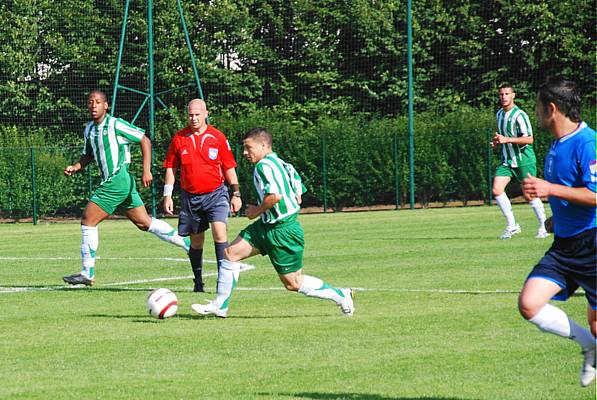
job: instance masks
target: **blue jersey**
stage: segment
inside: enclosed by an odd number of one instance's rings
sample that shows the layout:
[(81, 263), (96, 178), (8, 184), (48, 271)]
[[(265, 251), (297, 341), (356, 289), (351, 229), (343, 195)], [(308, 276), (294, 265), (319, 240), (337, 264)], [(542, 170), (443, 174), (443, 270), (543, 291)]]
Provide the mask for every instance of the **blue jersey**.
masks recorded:
[[(563, 137), (553, 141), (549, 152), (546, 157), (544, 165), (544, 177), (549, 182), (574, 188), (585, 187), (594, 192), (596, 191), (597, 174), (596, 169), (597, 164), (596, 159), (596, 132), (585, 123), (581, 122), (575, 131)], [(560, 237), (570, 237), (592, 228), (596, 228), (596, 208), (572, 203), (554, 196), (549, 196), (549, 202), (552, 210), (555, 234)]]

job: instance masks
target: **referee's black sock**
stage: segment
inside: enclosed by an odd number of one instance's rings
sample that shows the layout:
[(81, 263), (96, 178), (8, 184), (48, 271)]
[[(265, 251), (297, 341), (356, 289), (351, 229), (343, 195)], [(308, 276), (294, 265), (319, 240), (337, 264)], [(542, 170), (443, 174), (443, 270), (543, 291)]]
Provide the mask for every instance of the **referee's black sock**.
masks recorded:
[(202, 261), (203, 249), (196, 249), (190, 246), (189, 253), (188, 252), (191, 265), (194, 276), (194, 287), (193, 292), (204, 292), (203, 282), (202, 277)]

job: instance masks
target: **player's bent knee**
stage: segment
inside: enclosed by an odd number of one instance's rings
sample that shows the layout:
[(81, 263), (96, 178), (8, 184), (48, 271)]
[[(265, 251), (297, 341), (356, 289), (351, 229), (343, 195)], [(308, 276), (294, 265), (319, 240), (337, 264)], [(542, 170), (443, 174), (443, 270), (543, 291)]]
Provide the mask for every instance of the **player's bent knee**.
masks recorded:
[(498, 189), (494, 187), (492, 190), (493, 196), (495, 197), (499, 196), (504, 193), (504, 191), (500, 189)]
[(146, 223), (142, 222), (133, 222), (138, 229), (142, 231), (148, 231), (150, 226)]
[(285, 288), (289, 291), (296, 292), (300, 289), (300, 285), (296, 285), (296, 283), (284, 283)]
[(518, 308), (519, 312), (524, 319), (529, 320), (533, 318), (540, 310), (540, 307), (526, 300), (525, 299), (525, 298), (521, 296), (518, 303)]
[(238, 262), (242, 260), (242, 258), (237, 254), (235, 254), (235, 252), (230, 250), (230, 247), (229, 247), (224, 250), (224, 258), (229, 261), (234, 262)]

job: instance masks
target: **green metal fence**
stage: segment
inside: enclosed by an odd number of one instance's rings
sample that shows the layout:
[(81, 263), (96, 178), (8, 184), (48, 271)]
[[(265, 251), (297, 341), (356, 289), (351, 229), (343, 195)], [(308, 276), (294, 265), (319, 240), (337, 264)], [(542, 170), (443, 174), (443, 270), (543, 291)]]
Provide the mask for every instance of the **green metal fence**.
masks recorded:
[[(273, 138), (277, 143), (275, 150), (284, 158), (293, 163), (303, 178), (308, 189), (303, 199), (303, 207), (325, 212), (346, 210), (355, 207), (377, 207), (398, 209), (408, 203), (409, 192), (408, 143), (405, 132), (399, 133), (366, 131), (362, 134), (344, 135), (339, 127), (327, 127), (326, 131), (285, 142), (280, 138)], [(80, 146), (61, 147), (22, 147), (0, 148), (0, 218), (7, 220), (31, 219), (35, 225), (39, 219), (80, 215), (93, 190), (100, 183), (96, 164), (91, 164), (82, 172), (72, 177), (63, 176), (64, 167), (75, 162), (81, 150)], [(466, 203), (473, 201), (490, 204), (492, 174), (497, 158), (488, 146), (491, 130), (484, 131), (419, 135), (414, 170), (421, 207), (436, 202), (444, 205), (451, 202)], [(155, 203), (159, 214), (161, 210), (161, 186), (163, 182), (163, 170), (160, 165), (169, 143), (155, 143), (154, 190), (137, 185), (141, 195), (148, 207)], [(238, 161), (237, 170), (245, 204), (256, 201), (252, 186), (252, 166), (242, 158), (242, 147), (238, 140), (239, 135), (231, 135), (232, 147)], [(141, 155), (138, 148), (133, 148), (131, 171), (138, 181), (141, 175)], [(463, 157), (461, 153), (476, 146), (478, 150)], [(450, 142), (464, 144), (448, 146)]]

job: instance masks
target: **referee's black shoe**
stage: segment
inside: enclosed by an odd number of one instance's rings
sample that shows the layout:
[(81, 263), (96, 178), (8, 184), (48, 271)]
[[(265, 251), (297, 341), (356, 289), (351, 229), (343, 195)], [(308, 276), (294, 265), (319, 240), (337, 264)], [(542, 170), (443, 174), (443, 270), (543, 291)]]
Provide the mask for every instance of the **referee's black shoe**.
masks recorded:
[(194, 285), (194, 286), (193, 292), (205, 292), (203, 284), (200, 280), (199, 283), (197, 279), (193, 279)]

